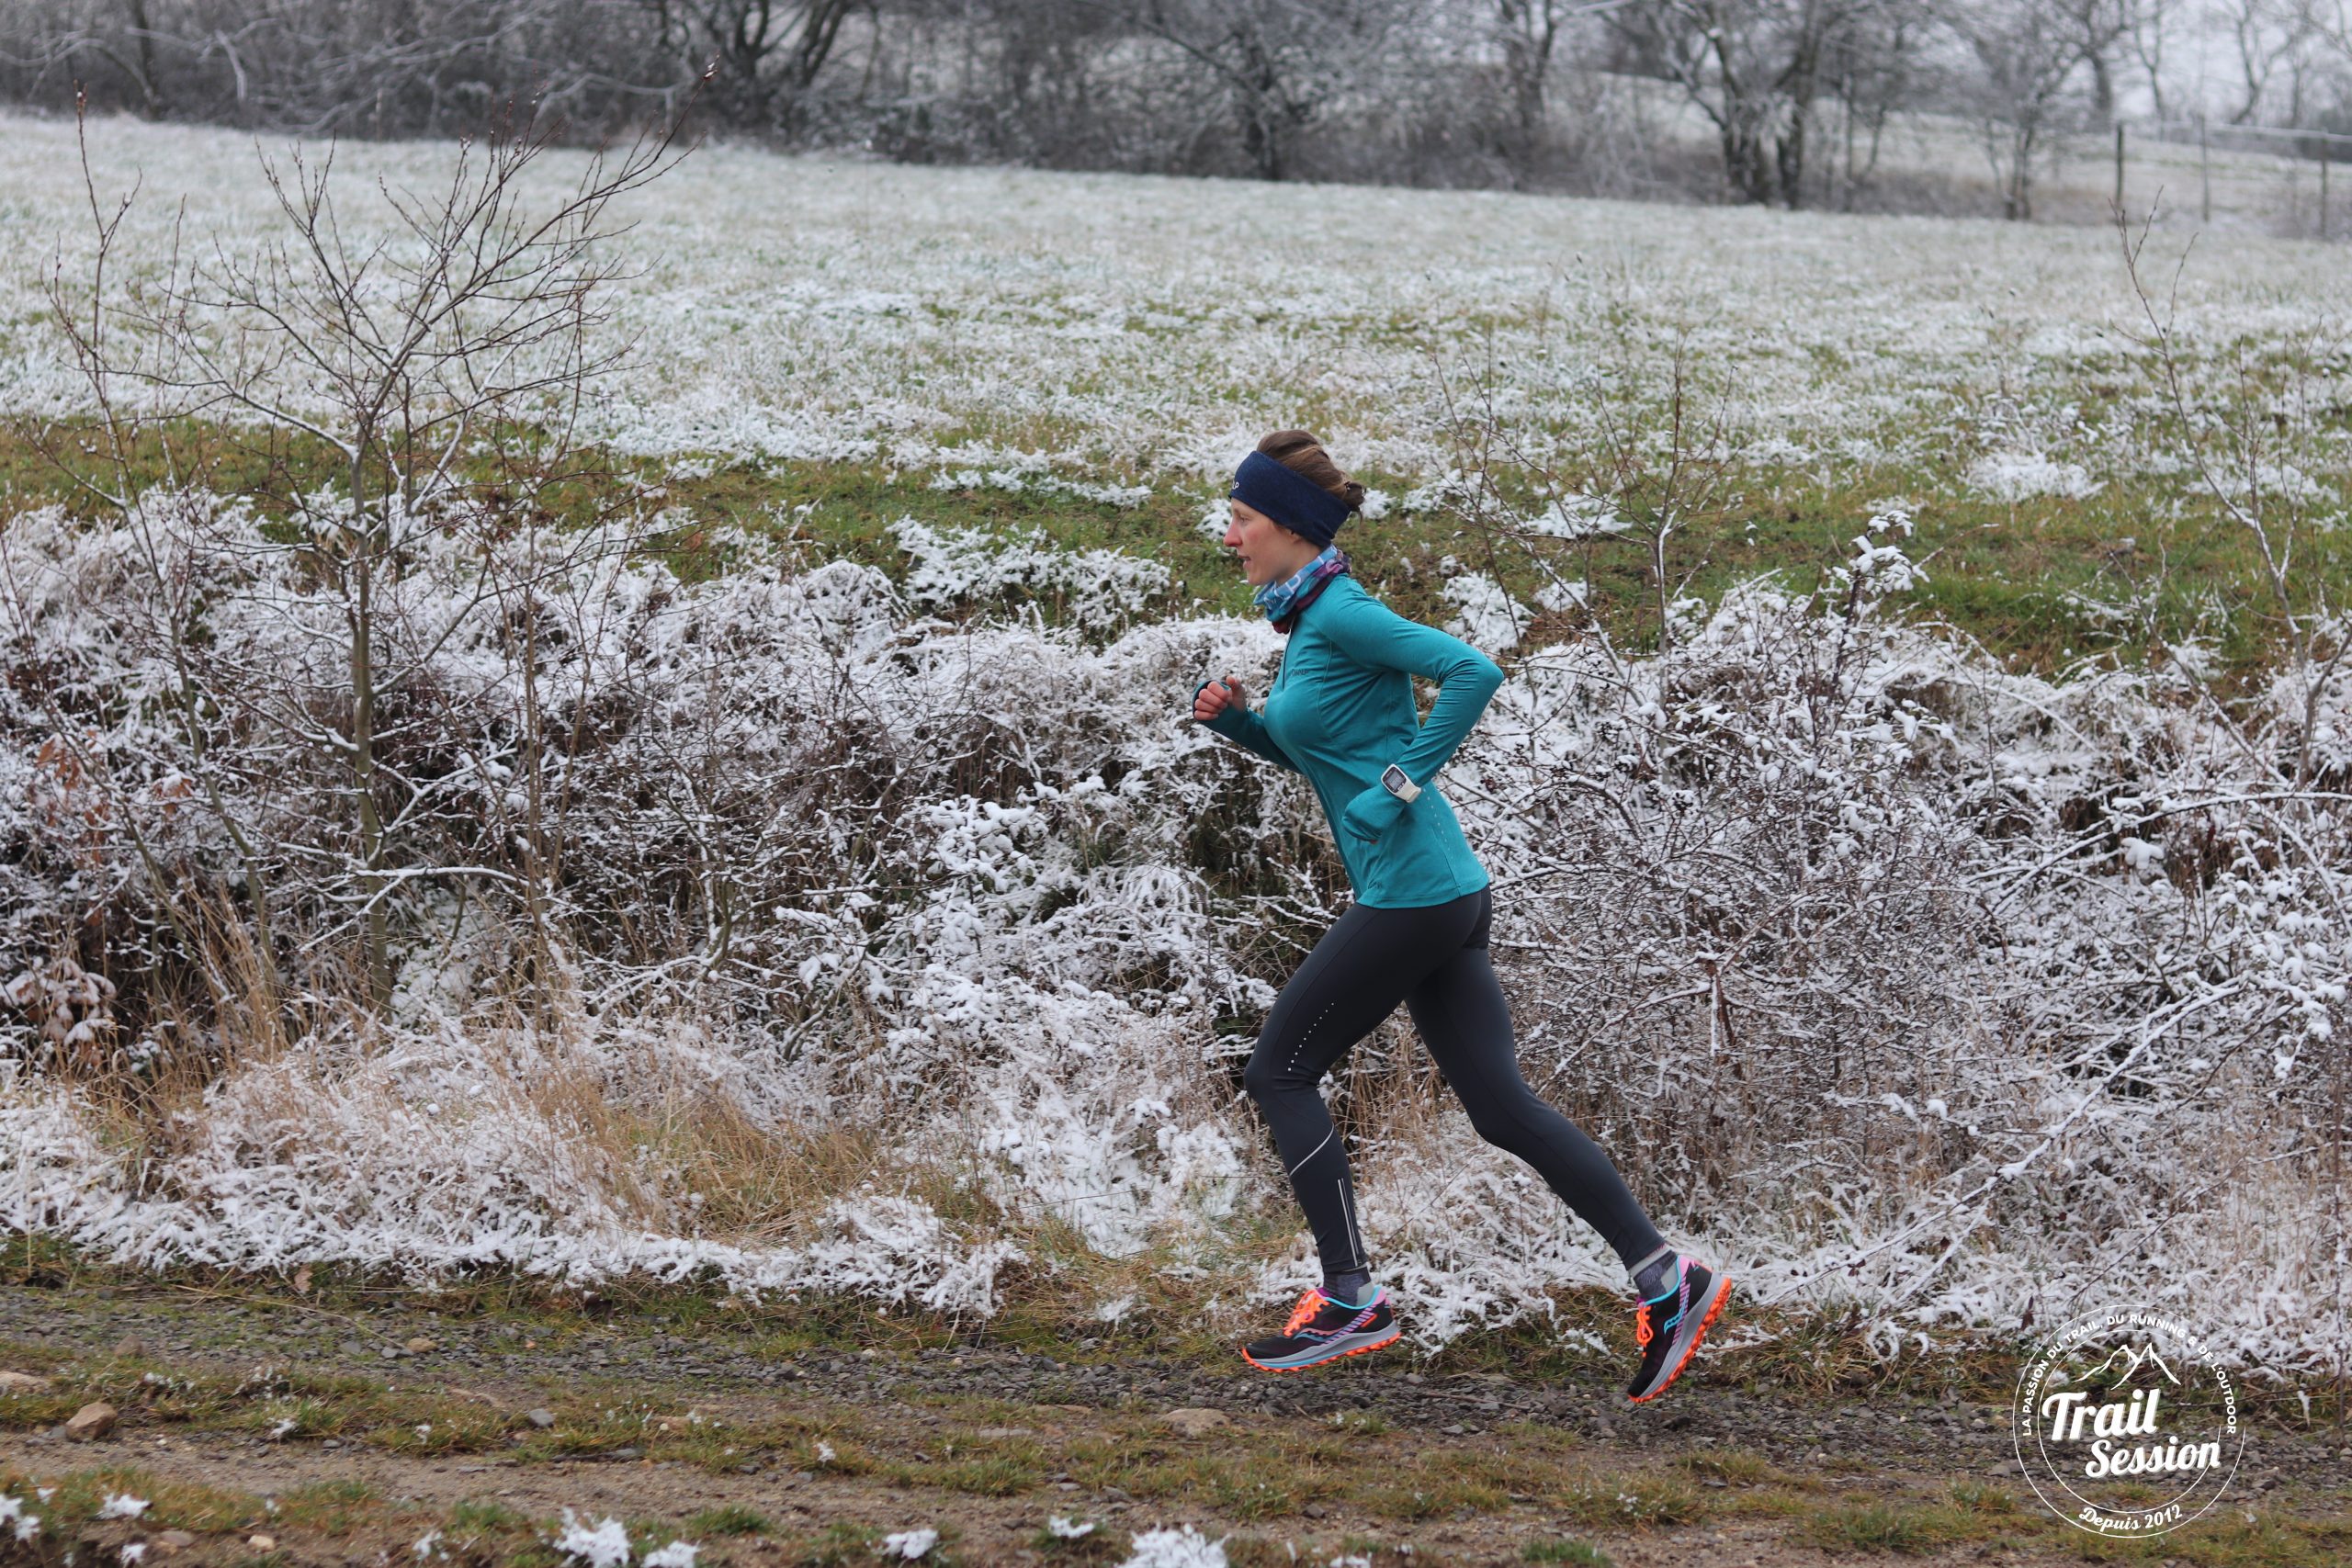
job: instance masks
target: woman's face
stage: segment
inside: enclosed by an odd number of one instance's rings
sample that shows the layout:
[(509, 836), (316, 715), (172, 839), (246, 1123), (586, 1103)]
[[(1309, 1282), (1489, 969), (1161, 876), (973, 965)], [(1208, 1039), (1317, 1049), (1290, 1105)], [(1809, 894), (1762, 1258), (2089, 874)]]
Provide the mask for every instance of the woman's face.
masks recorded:
[(1317, 546), (1238, 500), (1231, 502), (1231, 522), (1222, 539), (1226, 547), (1236, 551), (1248, 581), (1254, 588), (1281, 581), (1321, 553)]

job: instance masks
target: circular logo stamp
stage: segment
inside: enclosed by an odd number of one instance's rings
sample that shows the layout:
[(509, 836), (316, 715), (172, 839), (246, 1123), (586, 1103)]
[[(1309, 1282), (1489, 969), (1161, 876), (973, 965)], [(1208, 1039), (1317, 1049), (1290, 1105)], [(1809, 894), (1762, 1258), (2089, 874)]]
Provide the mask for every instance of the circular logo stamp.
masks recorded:
[(2048, 1337), (2020, 1372), (2011, 1424), (2021, 1472), (2044, 1503), (2064, 1519), (2100, 1535), (2154, 1537), (2198, 1517), (2222, 1495), (2242, 1457), (2244, 1432), (2233, 1386), (2216, 1360), (2209, 1339), (2179, 1320), (2155, 1311), (2113, 1308), (2075, 1318)]

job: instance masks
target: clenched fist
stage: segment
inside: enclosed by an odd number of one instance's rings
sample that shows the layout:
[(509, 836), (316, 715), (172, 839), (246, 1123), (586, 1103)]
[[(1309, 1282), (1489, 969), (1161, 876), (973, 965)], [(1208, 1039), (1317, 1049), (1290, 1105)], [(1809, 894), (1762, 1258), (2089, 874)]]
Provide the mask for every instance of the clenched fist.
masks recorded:
[(1197, 721), (1205, 723), (1215, 718), (1231, 704), (1248, 705), (1247, 694), (1240, 682), (1228, 674), (1204, 683), (1195, 693), (1192, 716)]

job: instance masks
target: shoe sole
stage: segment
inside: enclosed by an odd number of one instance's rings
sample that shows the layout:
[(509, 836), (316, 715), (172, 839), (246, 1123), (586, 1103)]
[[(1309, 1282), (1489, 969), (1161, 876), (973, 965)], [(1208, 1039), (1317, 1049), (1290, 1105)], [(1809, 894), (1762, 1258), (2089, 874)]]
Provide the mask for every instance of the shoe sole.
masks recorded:
[(1645, 1394), (1628, 1395), (1629, 1403), (1646, 1403), (1658, 1398), (1674, 1383), (1691, 1359), (1728, 1299), (1732, 1280), (1727, 1274), (1718, 1274), (1714, 1284), (1713, 1300), (1699, 1321), (1682, 1354), (1657, 1386)]
[(1262, 1361), (1250, 1355), (1245, 1348), (1242, 1351), (1243, 1358), (1251, 1365), (1271, 1372), (1296, 1371), (1351, 1356), (1367, 1353), (1395, 1343), (1401, 1337), (1401, 1325), (1393, 1323), (1379, 1337), (1351, 1344), (1344, 1339), (1335, 1340), (1322, 1350), (1306, 1358), (1280, 1361)]

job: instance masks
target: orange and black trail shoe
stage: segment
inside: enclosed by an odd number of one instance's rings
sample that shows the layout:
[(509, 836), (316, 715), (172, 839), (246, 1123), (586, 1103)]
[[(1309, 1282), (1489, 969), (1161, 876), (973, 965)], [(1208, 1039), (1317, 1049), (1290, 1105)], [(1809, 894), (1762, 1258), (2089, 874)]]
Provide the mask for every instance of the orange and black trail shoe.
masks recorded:
[(1295, 1371), (1394, 1344), (1400, 1335), (1385, 1288), (1376, 1289), (1370, 1302), (1352, 1305), (1325, 1293), (1319, 1286), (1307, 1289), (1295, 1305), (1281, 1335), (1250, 1342), (1243, 1350), (1246, 1360), (1270, 1372)]
[(1644, 1354), (1627, 1393), (1630, 1402), (1640, 1403), (1657, 1398), (1678, 1378), (1725, 1303), (1729, 1292), (1730, 1278), (1678, 1254), (1673, 1276), (1659, 1294), (1636, 1303), (1635, 1344)]

